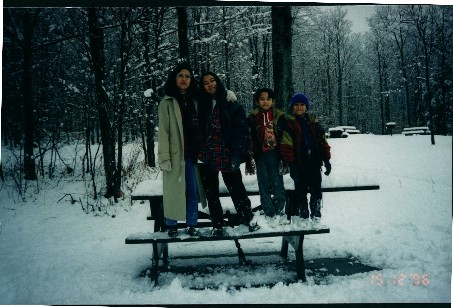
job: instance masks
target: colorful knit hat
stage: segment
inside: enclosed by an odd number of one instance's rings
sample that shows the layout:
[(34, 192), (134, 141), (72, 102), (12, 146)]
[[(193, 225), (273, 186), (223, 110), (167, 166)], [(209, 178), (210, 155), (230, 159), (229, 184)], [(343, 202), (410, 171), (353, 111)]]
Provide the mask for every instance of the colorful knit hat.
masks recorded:
[(310, 106), (310, 102), (308, 98), (302, 93), (297, 93), (299, 94), (296, 94), (290, 99), (289, 110), (291, 110), (292, 112), (293, 106), (296, 103), (304, 103), (306, 106), (308, 112)]

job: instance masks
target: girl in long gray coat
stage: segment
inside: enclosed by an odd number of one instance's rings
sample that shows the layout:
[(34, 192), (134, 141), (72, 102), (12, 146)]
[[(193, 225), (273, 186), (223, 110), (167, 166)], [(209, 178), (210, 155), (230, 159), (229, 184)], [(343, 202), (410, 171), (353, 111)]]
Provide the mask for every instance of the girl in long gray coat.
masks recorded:
[(204, 192), (198, 172), (197, 161), (199, 128), (198, 127), (197, 102), (196, 100), (198, 91), (190, 66), (186, 63), (180, 63), (170, 74), (165, 85), (165, 95), (159, 105), (158, 161), (163, 172), (163, 203), (165, 222), (169, 230), (168, 235), (172, 237), (178, 236), (177, 221), (186, 221), (187, 231), (190, 236), (198, 235), (197, 225), (199, 196), (203, 198)]

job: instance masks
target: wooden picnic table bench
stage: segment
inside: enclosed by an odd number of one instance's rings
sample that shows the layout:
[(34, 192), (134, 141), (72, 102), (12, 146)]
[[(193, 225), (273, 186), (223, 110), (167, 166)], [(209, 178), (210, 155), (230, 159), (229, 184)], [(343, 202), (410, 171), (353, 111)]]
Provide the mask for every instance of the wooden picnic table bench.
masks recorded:
[[(151, 244), (153, 248), (151, 275), (152, 280), (157, 284), (159, 273), (159, 259), (162, 259), (164, 264), (168, 264), (168, 244), (172, 243), (234, 240), (238, 249), (239, 263), (248, 263), (238, 241), (241, 239), (264, 238), (269, 237), (282, 237), (282, 242), (280, 254), (283, 258), (287, 258), (289, 243), (295, 250), (297, 278), (306, 281), (303, 248), (304, 235), (329, 233), (330, 229), (326, 226), (318, 223), (312, 223), (309, 221), (302, 226), (293, 224), (279, 227), (274, 231), (264, 230), (261, 229), (254, 232), (249, 232), (247, 227), (243, 226), (239, 226), (239, 220), (233, 212), (227, 209), (224, 217), (226, 234), (220, 237), (211, 235), (211, 221), (204, 222), (199, 220), (198, 225), (200, 234), (194, 237), (181, 233), (176, 238), (170, 238), (165, 231), (165, 227), (163, 211), (162, 182), (158, 180), (148, 180), (138, 184), (136, 189), (131, 195), (131, 202), (135, 200), (149, 200), (151, 211), (151, 217), (147, 218), (154, 221), (154, 232), (141, 232), (132, 234), (127, 237), (125, 241), (126, 244)], [(329, 187), (323, 189), (324, 192), (379, 189), (379, 185), (366, 185), (362, 186)], [(287, 204), (291, 204), (293, 198), (295, 193), (293, 186), (285, 184), (286, 190)], [(250, 196), (259, 195), (258, 187), (253, 185), (246, 185), (247, 193)], [(224, 186), (220, 185), (220, 197), (229, 197), (230, 195)], [(199, 219), (210, 219), (209, 214), (199, 210)], [(289, 210), (289, 206), (286, 206), (287, 218), (290, 219)], [(180, 229), (186, 225), (182, 223), (177, 223)], [(256, 211), (260, 207), (256, 207), (252, 210)]]
[[(180, 234), (176, 237), (172, 238), (168, 236), (165, 232), (142, 232), (129, 235), (126, 239), (126, 244), (152, 244), (153, 248), (153, 252), (151, 272), (151, 280), (157, 285), (159, 273), (159, 260), (162, 258), (164, 264), (168, 265), (168, 244), (173, 243), (181, 243), (211, 241), (233, 240), (237, 243), (238, 240), (255, 238), (278, 237), (282, 237), (282, 242), (280, 254), (285, 260), (288, 256), (288, 248), (290, 244), (295, 250), (297, 278), (304, 282), (306, 281), (304, 257), (303, 250), (303, 243), (305, 235), (329, 233), (331, 230), (324, 225), (307, 221), (306, 226), (295, 225), (283, 226), (273, 231), (260, 230), (253, 232), (249, 232), (247, 227), (241, 226), (236, 228), (228, 227), (225, 228), (225, 235), (219, 237), (211, 235), (211, 229), (206, 227), (204, 228), (199, 228), (199, 235), (194, 237), (184, 234)], [(247, 260), (240, 258), (240, 266), (243, 261), (247, 264)]]

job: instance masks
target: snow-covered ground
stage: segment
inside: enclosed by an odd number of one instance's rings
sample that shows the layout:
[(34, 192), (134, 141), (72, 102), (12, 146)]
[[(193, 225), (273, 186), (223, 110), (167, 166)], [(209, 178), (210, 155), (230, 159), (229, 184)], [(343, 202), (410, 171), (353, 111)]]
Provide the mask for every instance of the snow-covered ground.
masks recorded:
[[(237, 266), (236, 248), (231, 241), (176, 244), (170, 247), (170, 271), (161, 273), (158, 287), (153, 287), (145, 273), (150, 266), (152, 249), (150, 245), (125, 245), (124, 240), (131, 233), (152, 230), (152, 222), (146, 221), (150, 206), (136, 202), (130, 205), (129, 195), (138, 180), (160, 177), (152, 170), (140, 171), (139, 165), (124, 186), (125, 198), (112, 206), (103, 198), (97, 200), (97, 211), (86, 214), (81, 207), (89, 202), (84, 193), (90, 182), (58, 174), (54, 181), (42, 179), (37, 183), (30, 183), (25, 197), (19, 197), (16, 185), (9, 176), (6, 182), (0, 182), (0, 304), (63, 304), (108, 305), (225, 304), (330, 303), (451, 302), (452, 236), (452, 137), (436, 136), (436, 145), (431, 145), (429, 136), (402, 136), (352, 135), (345, 139), (329, 139), (332, 149), (332, 174), (324, 179), (323, 185), (331, 187), (370, 184), (380, 184), (380, 190), (324, 193), (322, 222), (330, 228), (331, 233), (307, 236), (304, 244), (307, 267), (307, 283), (295, 282), (295, 273), (287, 268), (277, 256), (282, 241), (278, 238), (247, 240), (241, 241), (242, 247), (256, 265), (249, 269)], [(15, 158), (4, 146), (1, 154), (4, 171)], [(329, 260), (347, 260), (346, 264), (332, 270), (322, 265)], [(69, 160), (83, 155), (72, 147), (60, 153)], [(345, 271), (360, 265), (378, 268), (371, 271)], [(248, 175), (243, 181), (255, 186), (256, 178)], [(275, 256), (254, 255), (255, 252), (274, 252)], [(190, 266), (191, 272), (181, 272), (183, 266)], [(290, 261), (294, 263), (294, 253), (290, 247)], [(253, 197), (252, 202), (257, 205), (260, 199)], [(218, 254), (222, 257), (199, 257)], [(264, 223), (263, 217), (257, 217), (259, 222)], [(71, 203), (71, 198), (69, 194), (78, 202)], [(223, 200), (225, 207), (231, 201)]]

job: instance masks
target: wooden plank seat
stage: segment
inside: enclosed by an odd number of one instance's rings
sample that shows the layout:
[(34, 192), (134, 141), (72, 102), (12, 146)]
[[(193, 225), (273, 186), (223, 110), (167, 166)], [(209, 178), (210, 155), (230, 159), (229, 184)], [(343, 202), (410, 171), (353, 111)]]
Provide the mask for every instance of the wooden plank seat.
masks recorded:
[[(153, 247), (153, 251), (151, 273), (151, 280), (157, 285), (159, 273), (159, 261), (161, 258), (164, 264), (168, 264), (168, 244), (173, 243), (202, 242), (209, 241), (215, 241), (234, 240), (239, 251), (242, 248), (238, 247), (238, 240), (249, 239), (273, 237), (282, 237), (282, 242), (280, 254), (285, 260), (288, 256), (288, 248), (290, 244), (295, 249), (297, 278), (304, 282), (306, 281), (305, 268), (303, 249), (303, 243), (305, 235), (329, 233), (330, 229), (323, 224), (307, 221), (302, 224), (294, 224), (278, 227), (274, 230), (260, 230), (253, 232), (249, 232), (247, 227), (243, 226), (235, 227), (225, 227), (225, 235), (220, 237), (211, 235), (211, 229), (206, 227), (204, 228), (199, 228), (200, 235), (192, 237), (182, 232), (177, 237), (171, 238), (164, 232), (141, 232), (132, 234), (127, 237), (125, 241), (126, 244), (151, 244)], [(239, 255), (239, 262), (247, 264), (246, 260)]]

